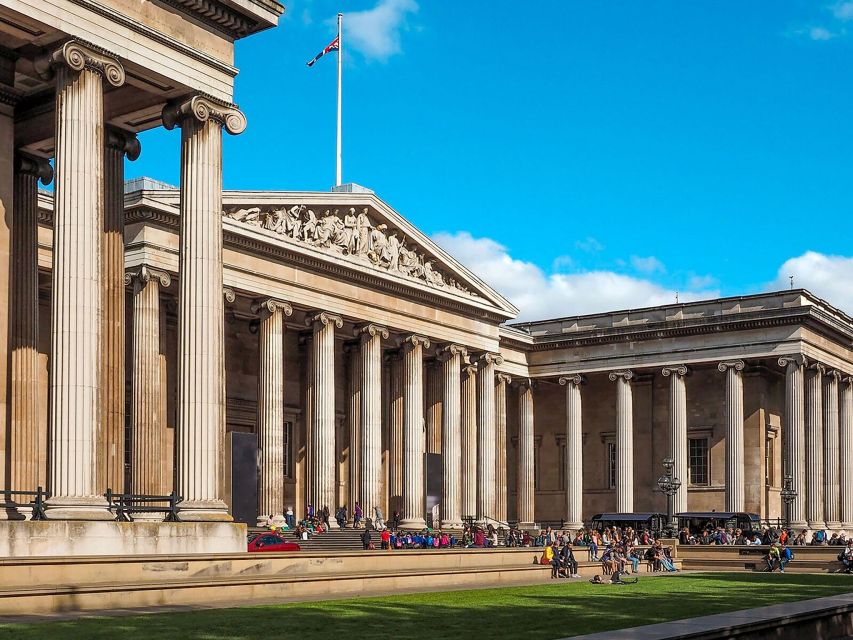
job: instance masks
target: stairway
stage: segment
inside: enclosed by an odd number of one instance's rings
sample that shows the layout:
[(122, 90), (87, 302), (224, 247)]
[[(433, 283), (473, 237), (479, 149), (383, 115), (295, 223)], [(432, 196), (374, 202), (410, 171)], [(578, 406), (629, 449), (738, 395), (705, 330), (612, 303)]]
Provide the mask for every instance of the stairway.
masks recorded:
[[(335, 529), (319, 534), (314, 534), (307, 540), (300, 539), (292, 532), (285, 532), (286, 538), (299, 543), (302, 550), (307, 551), (329, 552), (363, 550), (361, 536), (364, 530), (360, 529), (344, 528), (346, 529)], [(380, 532), (371, 531), (371, 540), (378, 549), (380, 545)]]

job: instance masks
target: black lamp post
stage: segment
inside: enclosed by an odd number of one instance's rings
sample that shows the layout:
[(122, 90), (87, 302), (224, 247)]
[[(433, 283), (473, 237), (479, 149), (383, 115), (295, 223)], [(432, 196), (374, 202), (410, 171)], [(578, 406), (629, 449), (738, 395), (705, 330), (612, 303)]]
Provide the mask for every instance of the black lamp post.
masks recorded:
[(675, 527), (673, 509), (673, 497), (677, 492), (681, 485), (681, 481), (673, 475), (674, 460), (668, 457), (663, 460), (662, 464), (665, 470), (665, 475), (660, 476), (657, 482), (659, 488), (667, 497), (667, 525), (669, 533), (668, 535), (673, 536), (672, 532)]
[(780, 494), (781, 499), (785, 506), (785, 528), (790, 530), (791, 520), (791, 506), (797, 495), (797, 493), (793, 488), (793, 479), (791, 475), (785, 474), (783, 481), (783, 488)]

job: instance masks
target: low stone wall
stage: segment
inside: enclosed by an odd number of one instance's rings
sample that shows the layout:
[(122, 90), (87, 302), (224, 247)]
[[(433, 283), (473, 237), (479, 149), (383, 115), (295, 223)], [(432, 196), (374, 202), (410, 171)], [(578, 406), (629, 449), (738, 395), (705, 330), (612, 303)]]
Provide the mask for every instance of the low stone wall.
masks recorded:
[(91, 556), (111, 556), (231, 553), (246, 551), (246, 525), (237, 523), (209, 522), (187, 522), (173, 523), (151, 522), (81, 521), (0, 521), (0, 558)]
[[(713, 571), (732, 570), (761, 571), (766, 567), (764, 559), (768, 551), (768, 546), (685, 545), (679, 545), (678, 554), (686, 570), (709, 570)], [(843, 565), (836, 559), (843, 547), (831, 546), (797, 546), (792, 548), (795, 558), (786, 568), (786, 571), (819, 573), (838, 571)]]

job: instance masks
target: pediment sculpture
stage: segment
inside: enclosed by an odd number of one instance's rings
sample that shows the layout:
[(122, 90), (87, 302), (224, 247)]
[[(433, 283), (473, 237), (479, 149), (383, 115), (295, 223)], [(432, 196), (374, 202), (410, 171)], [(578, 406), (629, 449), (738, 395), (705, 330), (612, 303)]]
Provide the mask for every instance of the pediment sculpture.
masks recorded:
[(368, 214), (369, 209), (365, 207), (360, 213), (351, 207), (342, 217), (337, 209), (327, 209), (319, 216), (304, 204), (282, 207), (265, 211), (258, 207), (242, 208), (224, 212), (225, 216), (235, 221), (269, 230), (290, 241), (311, 246), (336, 255), (346, 256), (354, 260), (370, 264), (374, 267), (415, 279), (437, 288), (448, 288), (475, 297), (477, 295), (460, 282), (435, 268), (434, 259), (426, 255), (420, 246), (408, 242), (406, 237), (398, 237), (399, 230), (389, 230), (386, 224), (375, 224)]

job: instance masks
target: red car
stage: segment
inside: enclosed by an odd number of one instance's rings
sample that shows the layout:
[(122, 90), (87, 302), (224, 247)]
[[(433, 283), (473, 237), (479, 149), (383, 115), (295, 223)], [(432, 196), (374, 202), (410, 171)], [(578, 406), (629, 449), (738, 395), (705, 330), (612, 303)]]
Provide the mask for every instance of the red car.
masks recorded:
[(275, 533), (265, 533), (255, 535), (249, 538), (248, 545), (248, 552), (273, 552), (298, 551), (302, 549), (298, 543), (290, 541)]

